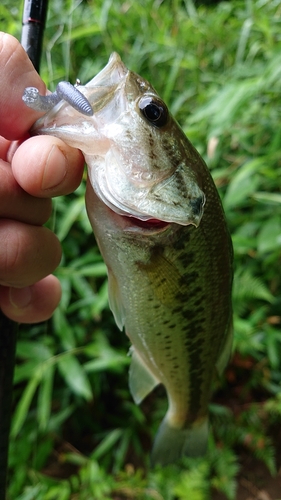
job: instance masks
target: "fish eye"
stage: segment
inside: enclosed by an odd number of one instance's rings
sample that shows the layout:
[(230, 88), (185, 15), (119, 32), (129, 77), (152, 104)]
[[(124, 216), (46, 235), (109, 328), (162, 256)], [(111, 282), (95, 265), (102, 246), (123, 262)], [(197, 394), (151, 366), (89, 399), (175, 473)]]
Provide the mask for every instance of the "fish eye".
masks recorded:
[(169, 113), (165, 103), (161, 100), (154, 97), (144, 96), (146, 97), (141, 98), (138, 104), (140, 110), (144, 117), (153, 125), (157, 127), (162, 127), (167, 124)]

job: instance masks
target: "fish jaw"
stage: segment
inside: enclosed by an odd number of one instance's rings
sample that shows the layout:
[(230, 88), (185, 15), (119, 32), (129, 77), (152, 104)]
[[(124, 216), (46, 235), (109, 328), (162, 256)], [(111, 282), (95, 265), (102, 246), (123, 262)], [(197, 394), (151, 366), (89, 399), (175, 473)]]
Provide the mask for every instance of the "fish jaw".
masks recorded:
[[(117, 53), (113, 53), (110, 57), (107, 65), (90, 81), (85, 86), (81, 85), (77, 85), (77, 89), (85, 96), (91, 105), (95, 116), (85, 116), (64, 101), (61, 101), (35, 122), (31, 130), (32, 135), (44, 134), (42, 135), (53, 135), (60, 138), (73, 147), (81, 149), (82, 153), (105, 155), (111, 144), (106, 135), (102, 131), (104, 124), (108, 125), (108, 119), (112, 120), (107, 114), (122, 113), (126, 103), (122, 102), (118, 90), (129, 71), (122, 62), (120, 57)], [(103, 110), (102, 121), (101, 118), (101, 110)]]
[[(144, 221), (155, 219), (165, 222), (187, 225), (192, 224), (197, 228), (202, 218), (205, 201), (205, 196), (195, 181), (189, 178), (183, 165), (178, 167), (170, 176), (155, 184), (141, 185), (133, 181), (130, 176), (123, 172), (123, 164), (114, 151), (110, 150), (101, 163), (98, 158), (93, 159), (86, 156), (86, 160), (88, 165), (88, 175), (93, 188), (102, 201), (115, 212), (121, 215), (138, 219)], [(95, 167), (99, 164), (99, 168)]]
[(87, 183), (86, 196), (86, 207), (89, 219), (94, 230), (97, 223), (97, 216), (101, 218), (106, 224), (108, 234), (119, 234), (119, 235), (131, 233), (132, 237), (136, 236), (137, 237), (152, 237), (161, 233), (169, 231), (171, 227), (176, 230), (182, 226), (154, 218), (144, 220), (125, 213), (121, 214), (107, 206), (97, 194), (93, 188), (88, 177)]

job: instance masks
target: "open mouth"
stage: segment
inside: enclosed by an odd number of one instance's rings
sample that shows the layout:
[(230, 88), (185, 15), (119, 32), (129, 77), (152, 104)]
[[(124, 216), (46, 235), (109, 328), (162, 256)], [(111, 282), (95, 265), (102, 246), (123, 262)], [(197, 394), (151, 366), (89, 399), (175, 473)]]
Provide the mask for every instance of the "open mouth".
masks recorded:
[(170, 222), (162, 221), (158, 219), (153, 218), (146, 220), (142, 220), (134, 217), (128, 216), (122, 216), (128, 223), (127, 231), (128, 230), (137, 230), (137, 228), (143, 229), (149, 232), (161, 232), (163, 231), (170, 226)]

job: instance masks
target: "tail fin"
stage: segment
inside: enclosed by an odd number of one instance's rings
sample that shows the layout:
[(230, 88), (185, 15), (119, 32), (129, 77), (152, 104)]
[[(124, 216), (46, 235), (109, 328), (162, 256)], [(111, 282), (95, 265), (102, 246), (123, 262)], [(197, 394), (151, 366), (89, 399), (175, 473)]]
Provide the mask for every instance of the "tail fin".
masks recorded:
[(161, 424), (155, 439), (152, 451), (151, 460), (153, 467), (157, 464), (164, 465), (175, 462), (181, 458), (185, 457), (196, 457), (204, 455), (207, 451), (208, 433), (208, 422), (207, 418), (196, 422), (188, 429), (178, 429), (170, 426), (167, 417), (165, 417)]

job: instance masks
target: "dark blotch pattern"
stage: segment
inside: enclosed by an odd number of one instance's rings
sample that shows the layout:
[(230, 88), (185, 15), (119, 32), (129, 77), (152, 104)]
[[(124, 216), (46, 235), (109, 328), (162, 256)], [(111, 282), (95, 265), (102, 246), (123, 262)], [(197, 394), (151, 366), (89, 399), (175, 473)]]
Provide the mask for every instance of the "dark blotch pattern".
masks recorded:
[(201, 212), (204, 199), (203, 197), (199, 197), (196, 199), (190, 200), (190, 204), (192, 208), (193, 212), (194, 215), (196, 216), (200, 215)]

